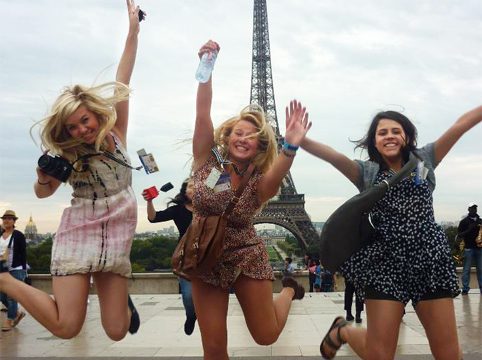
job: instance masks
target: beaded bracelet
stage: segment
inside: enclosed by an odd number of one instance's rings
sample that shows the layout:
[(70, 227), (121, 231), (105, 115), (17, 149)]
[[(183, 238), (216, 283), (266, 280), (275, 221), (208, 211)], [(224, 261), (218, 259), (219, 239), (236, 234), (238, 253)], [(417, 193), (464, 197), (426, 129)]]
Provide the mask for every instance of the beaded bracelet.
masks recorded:
[(289, 143), (285, 140), (284, 140), (282, 148), (287, 150), (296, 152), (299, 148), (299, 146), (293, 145)]

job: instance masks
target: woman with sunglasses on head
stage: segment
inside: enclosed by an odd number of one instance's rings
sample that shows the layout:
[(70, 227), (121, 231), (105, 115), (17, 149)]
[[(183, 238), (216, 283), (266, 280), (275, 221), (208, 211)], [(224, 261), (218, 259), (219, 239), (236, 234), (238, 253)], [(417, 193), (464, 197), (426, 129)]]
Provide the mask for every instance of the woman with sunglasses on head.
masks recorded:
[[(63, 338), (72, 338), (80, 332), (85, 319), (90, 277), (93, 276), (99, 299), (102, 325), (107, 335), (114, 340), (121, 340), (127, 332), (136, 333), (139, 327), (139, 316), (128, 294), (127, 281), (131, 273), (130, 251), (137, 219), (137, 204), (131, 185), (131, 171), (126, 150), (126, 141), (129, 112), (129, 83), (134, 66), (138, 44), (139, 22), (139, 7), (131, 0), (127, 0), (129, 27), (124, 50), (117, 69), (116, 81), (92, 87), (77, 85), (66, 88), (56, 100), (49, 115), (42, 120), (41, 142), (43, 147), (74, 164), (74, 170), (67, 180), (73, 189), (72, 205), (64, 210), (60, 225), (53, 240), (51, 266), (53, 298), (39, 290), (24, 284), (5, 273), (0, 273), (0, 290), (19, 301), (32, 316), (56, 336)], [(58, 179), (65, 175), (60, 165), (53, 168), (36, 168), (38, 178), (34, 186), (35, 193), (40, 198), (48, 197), (55, 193), (62, 182)]]
[(321, 354), (327, 359), (333, 358), (341, 345), (347, 342), (362, 359), (393, 359), (396, 351), (400, 325), (406, 304), (411, 301), (427, 335), (433, 356), (437, 359), (460, 359), (462, 355), (459, 348), (453, 298), (459, 294), (458, 283), (448, 241), (442, 228), (435, 222), (432, 193), (435, 188), (435, 169), (462, 135), (482, 121), (482, 107), (478, 107), (463, 115), (435, 141), (417, 149), (417, 130), (411, 121), (404, 115), (395, 111), (380, 112), (374, 117), (365, 136), (357, 142), (357, 147), (368, 151), (368, 161), (352, 160), (325, 144), (306, 138), (301, 142), (301, 147), (310, 153), (330, 163), (337, 169), (361, 191), (379, 183), (384, 182), (400, 170), (410, 157), (416, 156), (419, 161), (411, 176), (404, 179), (389, 189), (382, 199), (377, 202), (371, 213), (377, 232), (373, 243), (353, 254), (341, 267), (341, 273), (354, 285), (359, 296), (365, 300), (367, 320), (367, 329), (351, 327), (343, 317), (336, 318), (320, 345)]

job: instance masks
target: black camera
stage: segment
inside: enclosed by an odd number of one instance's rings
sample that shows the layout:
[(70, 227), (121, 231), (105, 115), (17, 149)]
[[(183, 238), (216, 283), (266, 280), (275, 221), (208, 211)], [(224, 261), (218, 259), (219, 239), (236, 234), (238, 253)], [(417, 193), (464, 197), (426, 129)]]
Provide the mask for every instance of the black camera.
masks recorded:
[(139, 9), (138, 14), (139, 22), (142, 22), (140, 21), (145, 20), (146, 14), (143, 10)]
[(53, 157), (44, 153), (38, 160), (38, 165), (41, 170), (47, 174), (61, 181), (62, 182), (66, 182), (72, 173), (73, 167), (69, 161), (62, 157), (58, 156)]
[(169, 182), (165, 184), (160, 187), (160, 189), (162, 192), (166, 192), (174, 188), (174, 187), (171, 182)]

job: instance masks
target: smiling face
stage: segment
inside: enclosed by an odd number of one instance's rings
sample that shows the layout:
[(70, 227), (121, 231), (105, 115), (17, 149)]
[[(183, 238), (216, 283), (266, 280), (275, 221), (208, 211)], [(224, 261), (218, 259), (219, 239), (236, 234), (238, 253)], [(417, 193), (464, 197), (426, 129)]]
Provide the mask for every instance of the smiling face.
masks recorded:
[(251, 161), (256, 155), (258, 151), (258, 139), (256, 126), (251, 122), (244, 120), (240, 120), (235, 125), (229, 137), (228, 147), (230, 160), (239, 163), (246, 163)]
[(391, 164), (402, 161), (402, 150), (406, 144), (406, 137), (405, 132), (401, 124), (396, 121), (388, 119), (381, 119), (377, 126), (375, 134), (375, 147), (387, 164)]
[(80, 105), (76, 111), (69, 116), (65, 123), (65, 127), (67, 131), (72, 138), (80, 140), (84, 143), (89, 144), (94, 144), (100, 129), (99, 122), (96, 115), (91, 111), (87, 109), (84, 105)]

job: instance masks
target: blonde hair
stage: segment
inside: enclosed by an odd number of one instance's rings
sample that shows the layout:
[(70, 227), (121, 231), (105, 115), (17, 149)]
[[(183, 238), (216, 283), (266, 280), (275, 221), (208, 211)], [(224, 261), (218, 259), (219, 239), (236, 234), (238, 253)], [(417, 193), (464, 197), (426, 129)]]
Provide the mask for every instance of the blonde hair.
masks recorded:
[(277, 156), (277, 144), (276, 137), (271, 125), (267, 122), (265, 114), (262, 108), (258, 105), (252, 104), (242, 109), (239, 115), (231, 118), (223, 122), (220, 126), (215, 129), (214, 136), (214, 141), (218, 146), (222, 156), (226, 158), (229, 150), (228, 147), (229, 137), (233, 129), (238, 122), (242, 120), (250, 122), (256, 127), (257, 132), (251, 136), (257, 137), (258, 141), (258, 151), (252, 162), (261, 173), (266, 172), (272, 164)]
[(92, 153), (92, 147), (83, 143), (77, 139), (72, 138), (65, 126), (67, 120), (82, 104), (87, 109), (95, 114), (99, 123), (99, 132), (94, 145), (96, 151), (103, 149), (107, 146), (106, 136), (113, 128), (117, 119), (115, 104), (122, 101), (128, 100), (130, 91), (129, 87), (119, 82), (109, 82), (97, 86), (89, 87), (78, 85), (74, 85), (70, 87), (66, 87), (54, 103), (49, 114), (33, 126), (40, 125), (40, 131), (41, 145), (43, 149), (47, 149), (54, 154), (60, 155), (71, 162), (75, 161), (78, 157), (88, 153)]

